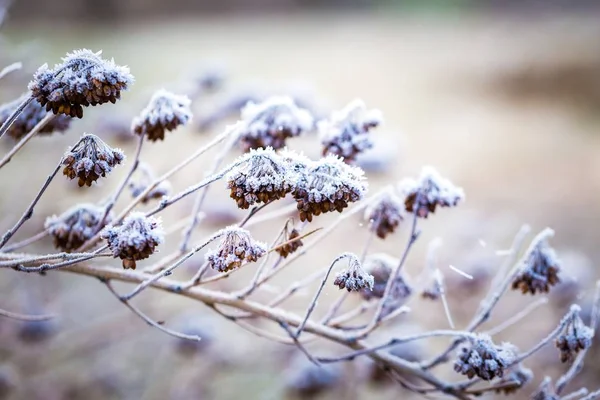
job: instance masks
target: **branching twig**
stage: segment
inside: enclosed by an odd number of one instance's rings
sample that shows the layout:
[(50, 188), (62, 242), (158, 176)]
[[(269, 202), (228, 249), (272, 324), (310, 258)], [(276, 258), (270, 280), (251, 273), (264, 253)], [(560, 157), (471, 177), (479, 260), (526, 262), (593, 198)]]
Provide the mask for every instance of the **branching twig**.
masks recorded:
[(52, 314), (33, 315), (23, 314), (13, 312), (1, 309), (0, 310), (0, 316), (6, 317), (12, 319), (24, 321), (44, 321), (52, 319), (56, 317), (56, 315)]

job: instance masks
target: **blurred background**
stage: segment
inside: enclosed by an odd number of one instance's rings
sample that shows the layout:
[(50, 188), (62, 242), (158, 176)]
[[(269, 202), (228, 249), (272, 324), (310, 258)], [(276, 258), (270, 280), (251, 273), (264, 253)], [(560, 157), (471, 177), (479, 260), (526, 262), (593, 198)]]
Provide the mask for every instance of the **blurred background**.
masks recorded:
[[(423, 165), (432, 165), (466, 191), (467, 201), (454, 210), (442, 210), (422, 224), (423, 233), (408, 263), (408, 272), (415, 274), (423, 268), (428, 243), (439, 236), (444, 242), (438, 253), (438, 264), (448, 276), (450, 307), (459, 327), (466, 323), (486, 289), (484, 285), (467, 285), (445, 267), (455, 265), (487, 281), (502, 260), (495, 252), (508, 248), (519, 227), (527, 222), (536, 232), (548, 225), (557, 231), (552, 242), (563, 262), (563, 286), (550, 296), (552, 301), (526, 321), (503, 332), (501, 338), (526, 348), (543, 337), (573, 300), (588, 308), (591, 283), (599, 277), (600, 172), (600, 6), (595, 0), (380, 0), (222, 0), (218, 1), (150, 0), (61, 1), (17, 0), (4, 3), (0, 15), (0, 67), (21, 60), (23, 69), (0, 81), (0, 101), (10, 101), (24, 92), (32, 73), (44, 62), (52, 66), (73, 49), (88, 48), (131, 68), (137, 82), (119, 103), (86, 110), (84, 119), (75, 121), (68, 133), (36, 138), (0, 172), (0, 226), (2, 232), (14, 223), (63, 153), (84, 132), (94, 133), (130, 154), (134, 148), (128, 127), (155, 90), (164, 87), (194, 98), (194, 125), (167, 135), (165, 142), (146, 146), (142, 157), (159, 175), (236, 120), (244, 103), (276, 94), (290, 95), (320, 118), (358, 98), (383, 112), (386, 123), (375, 131), (377, 145), (359, 161), (367, 173), (371, 191), (408, 176), (416, 176)], [(205, 339), (200, 346), (186, 345), (143, 324), (93, 279), (59, 273), (42, 276), (0, 270), (0, 308), (22, 312), (59, 314), (58, 319), (37, 324), (0, 319), (0, 399), (277, 399), (301, 395), (303, 365), (294, 349), (257, 337), (220, 318), (205, 306), (162, 293), (144, 293), (134, 302), (147, 313), (176, 329), (198, 333)], [(60, 176), (14, 241), (39, 233), (47, 216), (61, 213), (78, 202), (100, 200), (115, 187), (128, 168), (117, 168), (108, 180), (82, 190)], [(327, 388), (318, 398), (363, 398), (390, 399), (408, 395), (396, 385), (374, 380), (365, 360), (323, 372)], [(275, 290), (325, 265), (340, 251), (360, 252), (369, 235), (359, 218), (346, 222), (337, 232), (272, 285)], [(416, 298), (411, 312), (386, 328), (388, 335), (448, 327), (439, 303)], [(196, 238), (243, 217), (218, 183), (210, 191), (205, 218)], [(551, 345), (527, 363), (537, 376), (517, 397), (526, 398), (546, 374), (555, 377), (565, 370)], [(202, 178), (211, 164), (210, 156), (191, 165), (170, 182), (177, 191)], [(369, 251), (400, 255), (409, 228), (405, 225), (393, 238), (374, 241)], [(532, 299), (510, 294), (487, 327), (508, 318)], [(597, 345), (578, 381), (593, 390), (600, 384)], [(318, 137), (311, 135), (289, 144), (314, 158), (321, 154)], [(314, 293), (308, 289), (284, 307), (302, 313)], [(165, 227), (190, 213), (191, 200), (164, 216)], [(261, 240), (270, 241), (279, 224), (265, 224), (254, 232)], [(243, 286), (244, 273), (214, 287), (229, 291)], [(418, 350), (417, 359), (431, 356), (445, 341), (434, 341)], [(342, 294), (328, 284), (320, 307), (324, 308)], [(177, 273), (191, 276), (203, 258), (201, 253)], [(332, 354), (340, 349), (318, 342), (311, 347), (317, 354)], [(180, 232), (171, 235), (162, 251), (176, 250)], [(47, 238), (30, 249), (40, 253), (53, 251)], [(0, 140), (0, 148), (6, 153), (14, 143), (8, 136)], [(448, 366), (439, 369), (439, 375), (459, 379)], [(333, 220), (325, 215), (312, 224), (319, 227)], [(359, 298), (350, 300), (347, 310), (359, 303)]]

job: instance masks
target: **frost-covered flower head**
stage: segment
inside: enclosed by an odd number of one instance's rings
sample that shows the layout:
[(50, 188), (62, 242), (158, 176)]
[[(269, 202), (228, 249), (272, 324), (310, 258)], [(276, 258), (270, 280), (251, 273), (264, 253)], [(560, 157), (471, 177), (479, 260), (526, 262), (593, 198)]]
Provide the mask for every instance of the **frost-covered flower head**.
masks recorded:
[(156, 247), (164, 241), (164, 233), (160, 219), (152, 217), (146, 217), (143, 212), (133, 212), (123, 220), (122, 225), (116, 226), (108, 226), (102, 232), (102, 238), (106, 239), (110, 250), (115, 258), (119, 258), (123, 260), (123, 268), (128, 269), (135, 269), (137, 260), (146, 259), (156, 251)]
[[(105, 212), (105, 208), (90, 204), (79, 204), (66, 211), (62, 214), (58, 216), (54, 215), (46, 219), (44, 227), (53, 238), (55, 247), (64, 251), (70, 252), (78, 248), (91, 238), (102, 228), (100, 224)], [(103, 226), (109, 223), (112, 218), (112, 214), (108, 214), (104, 220)]]
[(31, 91), (32, 96), (48, 111), (52, 110), (54, 114), (64, 114), (74, 117), (83, 118), (83, 107), (93, 106), (109, 102), (114, 103), (119, 99), (122, 90), (127, 90), (134, 80), (127, 67), (115, 65), (114, 60), (105, 60), (100, 57), (101, 52), (95, 53), (86, 49), (81, 49), (68, 54), (62, 60), (63, 62), (50, 69), (47, 64), (42, 65), (36, 72), (28, 87)]
[(556, 340), (555, 345), (559, 349), (561, 362), (572, 361), (580, 350), (588, 349), (591, 346), (594, 335), (594, 330), (591, 328), (585, 325), (580, 315), (581, 310), (579, 306), (573, 305), (569, 314), (567, 324), (562, 332)]
[(139, 116), (134, 119), (132, 125), (132, 131), (139, 135), (146, 135), (148, 139), (152, 141), (163, 140), (165, 135), (165, 131), (172, 131), (181, 125), (185, 125), (192, 119), (191, 102), (187, 96), (177, 95), (166, 90), (162, 89), (154, 93), (148, 105), (142, 111)]
[(217, 248), (206, 253), (205, 257), (210, 267), (220, 272), (226, 272), (238, 268), (244, 263), (255, 261), (266, 253), (267, 249), (266, 244), (254, 240), (247, 230), (234, 226), (230, 226), (222, 230), (223, 237)]
[(369, 222), (369, 229), (382, 239), (386, 239), (387, 235), (393, 233), (403, 219), (404, 205), (401, 199), (391, 190), (387, 190), (365, 209), (364, 219)]
[(478, 334), (474, 337), (468, 338), (468, 343), (459, 350), (458, 357), (454, 365), (454, 370), (459, 373), (465, 375), (470, 379), (475, 376), (488, 381), (498, 377), (503, 377), (505, 370), (513, 361), (516, 355), (516, 348), (508, 343), (504, 343), (500, 346), (495, 345), (487, 334)]
[[(9, 128), (7, 134), (17, 140), (29, 133), (48, 113), (38, 102), (30, 102)], [(63, 115), (50, 119), (38, 133), (48, 135), (54, 132), (62, 132), (68, 129), (71, 121), (71, 117)], [(0, 125), (6, 121), (22, 102), (28, 98), (30, 94), (25, 94), (18, 99), (9, 103), (0, 106)]]
[(284, 160), (270, 148), (251, 150), (240, 158), (238, 162), (239, 166), (231, 171), (227, 176), (228, 188), (231, 190), (230, 197), (235, 200), (239, 208), (246, 209), (251, 205), (258, 203), (266, 203), (282, 198), (293, 189), (297, 179), (294, 175), (295, 173)]
[(304, 132), (313, 128), (313, 119), (311, 115), (307, 110), (299, 108), (295, 103), (292, 98), (288, 97), (273, 96), (260, 103), (249, 102), (241, 111), (241, 121), (238, 129), (240, 137), (240, 143), (244, 151), (260, 148), (271, 147), (275, 149), (280, 149), (286, 146), (286, 139), (298, 136)]
[(284, 242), (290, 242), (278, 247), (274, 250), (283, 258), (287, 258), (288, 255), (293, 253), (303, 246), (303, 243), (301, 239), (297, 239), (300, 237), (300, 232), (294, 228), (288, 231), (287, 226), (285, 229)]
[(80, 141), (64, 155), (63, 160), (64, 169), (62, 173), (70, 179), (78, 178), (78, 184), (81, 188), (84, 185), (91, 186), (93, 182), (111, 172), (113, 167), (122, 162), (125, 157), (124, 153), (119, 149), (114, 149), (110, 147), (97, 136), (90, 134), (84, 134)]
[[(139, 180), (130, 182), (129, 188), (133, 197), (136, 198), (146, 190), (149, 185), (151, 185), (155, 178), (153, 173), (149, 165), (145, 163), (140, 163), (139, 168), (141, 172), (141, 176)], [(168, 196), (171, 191), (171, 184), (167, 181), (162, 181), (140, 200), (144, 205), (155, 198), (159, 200), (166, 196)]]
[(405, 195), (405, 208), (407, 212), (413, 212), (422, 218), (427, 218), (429, 213), (434, 213), (437, 206), (444, 207), (449, 207), (456, 206), (459, 201), (464, 200), (464, 193), (462, 188), (457, 187), (448, 180), (440, 176), (438, 172), (432, 167), (426, 166), (422, 170), (418, 180), (405, 179), (400, 184), (400, 189)]
[(317, 216), (323, 213), (335, 211), (342, 212), (350, 203), (362, 199), (367, 189), (367, 184), (364, 178), (364, 172), (358, 167), (349, 166), (336, 156), (330, 155), (310, 164), (302, 174), (301, 178), (292, 193), (297, 202), (297, 208), (300, 213), (301, 221), (312, 221), (313, 215)]
[(349, 257), (349, 264), (348, 268), (341, 271), (337, 274), (333, 284), (337, 286), (341, 289), (345, 289), (349, 292), (353, 291), (356, 292), (366, 289), (373, 290), (374, 281), (374, 277), (365, 271), (356, 257)]
[(383, 120), (381, 112), (375, 109), (367, 110), (366, 106), (362, 100), (356, 99), (341, 110), (333, 113), (329, 120), (319, 121), (317, 125), (323, 146), (323, 155), (332, 154), (342, 157), (345, 161), (350, 162), (354, 160), (357, 155), (373, 147), (373, 142), (370, 136), (369, 131), (380, 124)]
[[(387, 284), (395, 267), (400, 262), (396, 258), (384, 253), (375, 253), (367, 256), (363, 265), (364, 270), (369, 274), (373, 276), (374, 280), (372, 290), (362, 290), (360, 293), (365, 300), (369, 300), (373, 298), (383, 298)], [(401, 272), (394, 282), (389, 297), (394, 303), (395, 307), (402, 305), (408, 299), (412, 293), (413, 289), (408, 280), (405, 274)]]
[(560, 282), (558, 274), (560, 270), (560, 263), (554, 251), (545, 240), (538, 243), (527, 256), (525, 263), (521, 271), (515, 278), (512, 284), (512, 288), (520, 290), (523, 294), (530, 293), (533, 295), (539, 292), (549, 292), (550, 288)]

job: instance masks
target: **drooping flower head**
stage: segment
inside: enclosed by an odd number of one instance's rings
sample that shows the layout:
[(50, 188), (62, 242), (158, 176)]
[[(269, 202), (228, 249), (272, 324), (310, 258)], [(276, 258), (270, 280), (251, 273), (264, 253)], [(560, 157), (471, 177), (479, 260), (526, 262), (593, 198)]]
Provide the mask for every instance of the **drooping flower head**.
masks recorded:
[(107, 173), (111, 172), (113, 167), (121, 163), (125, 157), (124, 153), (119, 149), (114, 149), (110, 147), (97, 136), (90, 134), (84, 134), (80, 141), (64, 155), (63, 160), (64, 169), (62, 173), (70, 179), (78, 178), (78, 184), (81, 188), (84, 185), (90, 186), (100, 177), (105, 177)]
[[(105, 213), (105, 208), (91, 204), (79, 204), (58, 216), (52, 216), (46, 219), (45, 228), (53, 238), (55, 247), (64, 251), (70, 252), (78, 248), (95, 235), (103, 227), (99, 225)], [(112, 216), (110, 213), (104, 220), (103, 225), (110, 223)]]
[(115, 258), (119, 258), (123, 260), (123, 268), (128, 269), (136, 269), (136, 261), (146, 259), (156, 251), (156, 247), (164, 241), (164, 233), (160, 219), (152, 217), (146, 217), (143, 212), (133, 212), (126, 217), (121, 225), (117, 226), (108, 226), (102, 232), (102, 238), (106, 239), (110, 250)]
[(337, 274), (333, 284), (341, 289), (345, 289), (349, 292), (354, 291), (355, 293), (364, 289), (373, 290), (374, 281), (374, 277), (365, 271), (356, 257), (349, 257), (349, 264), (348, 268), (341, 271)]
[(297, 239), (300, 237), (300, 232), (294, 228), (288, 231), (287, 226), (285, 229), (284, 242), (290, 242), (278, 247), (274, 250), (282, 257), (285, 258), (289, 255), (293, 253), (303, 246), (303, 243), (301, 239)]
[(489, 336), (484, 334), (479, 334), (474, 337), (468, 338), (467, 344), (459, 350), (458, 357), (454, 364), (454, 370), (459, 373), (465, 375), (470, 379), (476, 376), (484, 380), (488, 381), (498, 377), (502, 378), (506, 369), (514, 361), (516, 354), (515, 346), (505, 343), (500, 346), (495, 345)]
[(379, 238), (384, 239), (390, 234), (393, 233), (403, 219), (404, 205), (401, 200), (392, 190), (388, 190), (380, 196), (371, 204), (366, 208), (365, 212), (364, 219), (369, 222), (369, 229), (376, 234)]
[[(30, 132), (48, 113), (38, 102), (30, 102), (9, 128), (6, 133), (17, 141)], [(54, 132), (63, 132), (69, 128), (71, 121), (71, 116), (60, 115), (48, 121), (37, 133), (43, 135), (48, 135)], [(18, 99), (9, 103), (0, 106), (0, 125), (4, 123), (23, 101), (29, 97), (29, 94), (25, 94)]]
[(382, 115), (380, 111), (375, 109), (371, 110), (367, 110), (363, 101), (358, 99), (353, 101), (340, 111), (333, 113), (330, 119), (321, 121), (317, 124), (323, 146), (323, 155), (332, 154), (342, 157), (347, 162), (351, 162), (355, 159), (357, 155), (373, 147), (373, 142), (368, 131), (382, 123)]
[(222, 231), (223, 237), (216, 249), (208, 251), (205, 256), (206, 260), (211, 268), (220, 272), (226, 272), (238, 268), (244, 263), (253, 262), (264, 255), (267, 250), (266, 244), (254, 240), (247, 230), (234, 226), (229, 226)]
[(569, 314), (567, 324), (556, 340), (555, 345), (560, 351), (560, 359), (563, 363), (574, 360), (575, 356), (582, 350), (588, 349), (592, 344), (592, 340), (594, 336), (594, 330), (591, 328), (585, 325), (580, 315), (581, 310), (579, 306), (575, 305), (571, 307), (571, 313)]
[(440, 176), (433, 167), (423, 167), (418, 181), (407, 179), (403, 180), (400, 184), (400, 189), (405, 195), (405, 208), (407, 212), (413, 212), (422, 218), (427, 218), (429, 214), (435, 212), (437, 206), (442, 207), (452, 207), (457, 205), (459, 201), (464, 200), (464, 193), (462, 188), (457, 187), (448, 180)]
[(52, 110), (53, 114), (64, 114), (74, 117), (83, 118), (83, 107), (99, 105), (109, 102), (114, 103), (119, 99), (122, 90), (127, 90), (134, 80), (127, 67), (115, 65), (114, 60), (105, 60), (100, 57), (101, 52), (95, 53), (86, 49), (81, 49), (68, 54), (62, 60), (63, 62), (50, 69), (47, 64), (42, 65), (36, 72), (28, 87), (31, 91), (32, 96), (48, 111)]
[(134, 119), (132, 125), (132, 131), (139, 135), (146, 135), (148, 139), (152, 141), (163, 140), (165, 135), (165, 131), (172, 131), (181, 125), (185, 125), (192, 119), (191, 102), (187, 96), (177, 95), (166, 90), (162, 89), (154, 93), (148, 105), (142, 111), (139, 116)]
[[(369, 300), (373, 298), (383, 298), (384, 296), (386, 287), (390, 279), (394, 269), (400, 261), (389, 255), (382, 253), (375, 253), (367, 256), (364, 262), (363, 268), (369, 274), (373, 276), (374, 282), (372, 290), (362, 290), (361, 295), (365, 300)], [(405, 274), (401, 272), (392, 285), (389, 298), (395, 301), (397, 306), (406, 301), (412, 293), (413, 289), (408, 280)]]
[(362, 199), (367, 189), (367, 184), (364, 178), (364, 173), (360, 168), (347, 165), (337, 156), (330, 155), (322, 159), (311, 163), (302, 174), (300, 179), (292, 193), (297, 203), (301, 221), (312, 221), (313, 216), (317, 216), (323, 213), (335, 211), (342, 212), (350, 203)]
[(533, 295), (538, 292), (545, 293), (549, 292), (551, 286), (557, 285), (560, 281), (558, 274), (560, 270), (560, 264), (555, 252), (545, 240), (538, 243), (527, 256), (522, 270), (515, 278), (512, 283), (512, 289), (519, 290), (524, 294), (529, 293)]
[(306, 110), (299, 108), (290, 97), (284, 97), (274, 96), (260, 103), (249, 102), (241, 111), (241, 121), (239, 127), (240, 143), (244, 152), (253, 149), (271, 147), (276, 150), (285, 147), (287, 138), (298, 136), (304, 132), (313, 128), (313, 119), (310, 113)]

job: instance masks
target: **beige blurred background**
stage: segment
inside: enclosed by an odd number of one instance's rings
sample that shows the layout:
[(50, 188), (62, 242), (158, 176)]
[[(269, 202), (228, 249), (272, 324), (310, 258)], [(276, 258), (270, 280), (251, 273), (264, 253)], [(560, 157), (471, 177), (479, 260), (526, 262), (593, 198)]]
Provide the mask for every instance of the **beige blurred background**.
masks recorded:
[[(455, 210), (443, 210), (422, 224), (423, 233), (409, 261), (409, 273), (422, 269), (428, 242), (441, 236), (440, 265), (496, 268), (500, 261), (495, 252), (506, 248), (523, 222), (537, 231), (548, 225), (557, 231), (552, 243), (563, 258), (565, 273), (582, 281), (576, 295), (587, 300), (592, 280), (598, 277), (600, 208), (600, 13), (595, 1), (279, 1), (62, 1), (15, 0), (0, 30), (0, 62), (22, 61), (25, 69), (0, 82), (0, 100), (7, 101), (23, 92), (32, 72), (43, 63), (55, 64), (71, 49), (89, 48), (130, 67), (137, 82), (119, 103), (92, 109), (65, 134), (35, 139), (0, 173), (0, 227), (4, 229), (13, 224), (68, 145), (86, 130), (131, 153), (134, 144), (118, 132), (143, 108), (153, 91), (162, 87), (193, 94), (199, 77), (208, 72), (224, 77), (222, 87), (195, 100), (195, 126), (172, 133), (165, 142), (145, 147), (143, 158), (160, 174), (236, 119), (236, 114), (201, 131), (198, 125), (220, 105), (235, 98), (290, 94), (302, 99), (323, 116), (357, 98), (382, 111), (386, 122), (375, 133), (378, 145), (363, 161), (372, 190), (417, 173), (423, 165), (432, 165), (466, 191), (467, 201)], [(26, 312), (56, 312), (60, 317), (52, 323), (31, 325), (0, 319), (0, 398), (21, 399), (238, 399), (284, 399), (291, 349), (254, 336), (221, 319), (204, 306), (161, 293), (145, 293), (135, 303), (156, 318), (181, 329), (197, 323), (209, 344), (200, 350), (178, 352), (176, 340), (151, 329), (134, 317), (93, 279), (56, 273), (41, 277), (0, 270), (0, 308)], [(57, 178), (18, 238), (39, 232), (46, 217), (81, 201), (97, 201), (119, 182), (127, 168), (120, 168), (102, 184), (83, 190)], [(280, 287), (316, 268), (322, 268), (339, 251), (360, 252), (369, 234), (357, 218), (350, 221), (273, 286)], [(553, 326), (564, 306), (552, 305), (538, 311), (528, 322), (506, 332), (502, 337), (526, 348)], [(211, 188), (207, 209), (210, 217), (197, 233), (198, 237), (240, 216), (222, 185)], [(413, 314), (387, 328), (390, 335), (417, 324), (429, 328), (447, 328), (440, 304), (416, 300)], [(349, 378), (322, 398), (394, 398), (407, 394), (395, 386), (354, 385)], [(483, 293), (457, 285), (450, 306), (459, 324), (466, 321)], [(565, 366), (555, 366), (553, 348), (532, 360), (537, 379), (523, 391), (529, 394), (546, 372), (556, 376)], [(212, 159), (201, 159), (171, 181), (179, 190), (201, 178)], [(407, 226), (394, 237), (373, 243), (371, 252), (386, 251), (398, 257), (407, 235)], [(492, 322), (498, 322), (522, 308), (523, 298), (509, 295)], [(315, 157), (320, 151), (316, 136), (309, 136), (289, 144)], [(303, 310), (313, 293), (308, 290), (286, 306), (297, 311)], [(188, 214), (191, 201), (164, 216), (165, 223)], [(278, 226), (272, 224), (255, 232), (263, 240), (270, 240)], [(335, 287), (325, 289), (323, 308), (340, 294)], [(178, 232), (169, 237), (163, 252), (177, 248)], [(593, 390), (600, 383), (592, 372), (583, 377)], [(50, 240), (36, 245), (36, 252), (52, 251)], [(330, 355), (334, 348), (317, 344), (314, 351)], [(193, 273), (195, 262), (182, 267), (181, 276)], [(239, 288), (239, 281), (226, 282), (220, 288)], [(3, 138), (0, 148), (7, 152), (11, 143)], [(442, 368), (440, 374), (458, 378)], [(324, 217), (317, 226), (332, 220)]]

